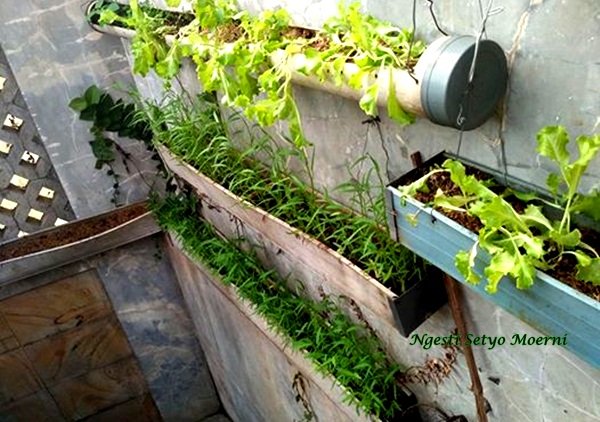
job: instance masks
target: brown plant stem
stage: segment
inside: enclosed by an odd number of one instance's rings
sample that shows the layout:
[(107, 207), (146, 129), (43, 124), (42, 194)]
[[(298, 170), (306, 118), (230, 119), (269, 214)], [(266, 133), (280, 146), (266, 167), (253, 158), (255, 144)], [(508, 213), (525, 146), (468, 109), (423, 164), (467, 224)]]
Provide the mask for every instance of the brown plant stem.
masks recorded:
[(486, 405), (481, 382), (479, 376), (477, 367), (471, 347), (467, 342), (467, 333), (466, 324), (463, 315), (460, 300), (460, 292), (458, 286), (458, 282), (445, 273), (443, 277), (448, 296), (449, 302), (452, 313), (455, 320), (469, 371), (472, 384), (471, 389), (475, 397), (478, 417), (479, 422), (488, 422), (486, 410)]

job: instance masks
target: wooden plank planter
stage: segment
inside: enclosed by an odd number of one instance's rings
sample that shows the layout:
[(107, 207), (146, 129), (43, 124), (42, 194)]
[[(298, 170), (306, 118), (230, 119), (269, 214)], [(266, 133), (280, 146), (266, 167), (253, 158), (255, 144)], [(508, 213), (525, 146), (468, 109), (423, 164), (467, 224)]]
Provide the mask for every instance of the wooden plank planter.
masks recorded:
[[(40, 251), (23, 255), (0, 262), (0, 284), (10, 283), (56, 268), (78, 261), (138, 240), (159, 232), (160, 230), (151, 212), (145, 211), (140, 215), (124, 223), (84, 239), (67, 243), (63, 245)], [(4, 244), (0, 249), (13, 248), (32, 242), (41, 242), (50, 237), (61, 237), (74, 232), (85, 226), (97, 224), (103, 221), (109, 221), (118, 213), (125, 212), (144, 205), (139, 203), (116, 209), (94, 216), (44, 230), (28, 236)]]
[(292, 398), (296, 395), (292, 387), (294, 377), (307, 380), (305, 394), (319, 420), (370, 420), (357, 414), (354, 410), (344, 405), (338, 407), (342, 402), (343, 392), (340, 386), (332, 379), (327, 380), (312, 369), (312, 365), (301, 354), (286, 347), (282, 340), (270, 330), (265, 320), (257, 314), (248, 302), (240, 300), (234, 286), (224, 286), (207, 268), (185, 255), (171, 236), (172, 245), (167, 250), (186, 301), (190, 310), (214, 379), (218, 387), (225, 410), (237, 420), (297, 420), (301, 418), (304, 408)]
[(435, 273), (428, 279), (418, 281), (402, 295), (396, 294), (368, 275), (348, 260), (318, 241), (292, 227), (261, 209), (238, 197), (174, 156), (165, 147), (159, 147), (159, 152), (167, 168), (180, 178), (193, 187), (203, 202), (201, 215), (226, 237), (230, 239), (243, 237), (254, 245), (259, 258), (267, 268), (274, 268), (292, 283), (301, 279), (305, 294), (314, 300), (320, 300), (322, 293), (347, 298), (341, 305), (356, 320), (363, 318), (378, 334), (390, 354), (401, 363), (402, 354), (398, 347), (398, 336), (406, 336), (431, 314), (439, 309), (447, 300), (444, 287), (439, 274)]
[[(174, 235), (169, 235), (170, 241), (167, 250), (189, 309), (225, 409), (236, 420), (259, 422), (266, 421), (304, 420), (307, 410), (318, 421), (372, 421), (377, 419), (358, 413), (354, 407), (344, 403), (344, 388), (333, 378), (317, 372), (310, 361), (301, 353), (290, 348), (279, 335), (275, 334), (266, 321), (260, 316), (249, 302), (240, 299), (235, 286), (226, 286), (203, 265), (183, 252)], [(409, 395), (411, 402), (404, 405), (409, 406), (416, 404), (415, 396)], [(421, 420), (417, 412), (413, 411), (411, 420)]]
[[(455, 256), (460, 251), (471, 250), (478, 236), (440, 213), (409, 197), (403, 197), (395, 187), (405, 184), (407, 180), (414, 180), (417, 170), (413, 170), (388, 186), (387, 191), (388, 223), (395, 239), (419, 255), (464, 284), (548, 336), (566, 338), (566, 348), (596, 367), (600, 367), (600, 303), (542, 272), (537, 271), (533, 287), (526, 290), (518, 290), (513, 281), (505, 277), (501, 282), (497, 294), (488, 294), (484, 289), (486, 282), (483, 271), (490, 258), (483, 250), (478, 250), (474, 271), (481, 276), (482, 282), (477, 285), (467, 283), (455, 265)], [(470, 162), (465, 162), (470, 166), (477, 168), (496, 177), (500, 182), (504, 178), (496, 172)], [(527, 184), (510, 177), (511, 186), (521, 186), (530, 191)], [(429, 167), (435, 162), (439, 162), (439, 155), (424, 163), (422, 167)], [(407, 219), (407, 215), (416, 215), (417, 224), (413, 226)], [(452, 157), (445, 153), (443, 157)]]

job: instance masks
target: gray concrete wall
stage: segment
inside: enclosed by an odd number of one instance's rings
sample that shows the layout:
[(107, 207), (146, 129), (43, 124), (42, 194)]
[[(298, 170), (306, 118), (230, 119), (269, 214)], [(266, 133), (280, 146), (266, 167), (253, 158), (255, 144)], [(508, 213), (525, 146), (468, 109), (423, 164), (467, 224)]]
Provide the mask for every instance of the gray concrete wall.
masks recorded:
[[(81, 121), (67, 105), (71, 99), (82, 94), (88, 86), (95, 84), (103, 88), (113, 88), (113, 93), (118, 94), (117, 85), (126, 90), (132, 88), (133, 83), (124, 53), (119, 40), (101, 35), (90, 28), (84, 17), (87, 1), (78, 1), (7, 0), (0, 2), (0, 42), (37, 127), (47, 152), (77, 217), (85, 217), (115, 207), (111, 202), (113, 179), (107, 176), (105, 171), (94, 171), (95, 160), (88, 142), (93, 139), (89, 133), (90, 123)], [(129, 174), (120, 165), (117, 171), (122, 177), (120, 183), (122, 203), (132, 203), (145, 197), (149, 189), (142, 176), (152, 184), (156, 166), (138, 142), (120, 139), (121, 146), (136, 158)]]
[[(89, 122), (82, 122), (68, 106), (69, 101), (83, 92), (92, 83), (104, 88), (113, 88), (117, 85), (129, 90), (134, 84), (120, 39), (101, 35), (91, 30), (83, 16), (87, 1), (1, 0), (0, 5), (0, 42), (54, 168), (77, 218), (93, 215), (114, 207), (111, 202), (113, 179), (104, 172), (94, 169), (95, 158), (88, 143), (91, 139)], [(207, 367), (169, 263), (163, 259), (157, 261), (154, 256), (160, 249), (160, 238), (144, 240), (112, 251), (96, 261), (76, 264), (84, 267), (97, 266), (102, 281), (126, 333), (163, 418), (167, 421), (194, 421), (216, 412), (220, 405)], [(146, 197), (150, 188), (141, 176), (152, 185), (156, 164), (138, 141), (120, 140), (121, 146), (133, 155), (136, 165), (130, 165), (130, 174), (120, 167), (117, 173), (124, 176), (120, 181), (123, 203), (133, 203)], [(51, 278), (61, 271), (76, 270), (74, 265), (46, 275)]]
[[(556, 0), (507, 0), (496, 4), (503, 7), (502, 12), (490, 18), (487, 27), (487, 37), (499, 43), (509, 57), (510, 81), (505, 107), (480, 128), (464, 133), (461, 155), (493, 168), (502, 169), (501, 143), (505, 145), (508, 173), (542, 186), (550, 167), (536, 155), (535, 135), (544, 125), (565, 125), (572, 136), (598, 132), (600, 127), (600, 4), (595, 0), (562, 1)], [(557, 346), (507, 346), (488, 350), (484, 347), (473, 348), (486, 396), (491, 408), (489, 416), (491, 421), (600, 421), (600, 370), (592, 367), (573, 354)], [(412, 168), (410, 155), (419, 150), (425, 160), (443, 150), (457, 152), (459, 131), (438, 126), (422, 118), (412, 126), (400, 127), (389, 119), (381, 109), (382, 138), (374, 128), (363, 124), (365, 117), (356, 102), (302, 87), (294, 87), (307, 138), (316, 145), (315, 177), (321, 187), (331, 189), (348, 179), (347, 167), (367, 151), (383, 166), (385, 180), (393, 180)], [(469, 420), (477, 420), (465, 359), (460, 355), (449, 376), (438, 383), (416, 383), (411, 385), (422, 403), (438, 405), (450, 414), (465, 414)], [(469, 332), (478, 335), (510, 337), (514, 334), (540, 335), (535, 329), (475, 293), (463, 289)], [(313, 0), (240, 0), (241, 5), (253, 11), (284, 6), (290, 11), (295, 21), (303, 26), (318, 27), (328, 17), (336, 13), (336, 2)], [(481, 18), (478, 1), (435, 2), (436, 14), (442, 27), (452, 34), (478, 34)], [(363, 9), (370, 13), (401, 26), (410, 26), (412, 1), (362, 0)], [(447, 335), (454, 323), (446, 306), (418, 330), (417, 334)], [(433, 26), (425, 1), (417, 3), (418, 36), (430, 43), (440, 35)], [(426, 359), (443, 357), (444, 349), (417, 350), (407, 343), (398, 346), (406, 351), (406, 366), (420, 366)], [(585, 177), (584, 189), (600, 182), (600, 160), (595, 160)], [(158, 86), (147, 81), (138, 83), (148, 93)], [(428, 420), (440, 420), (431, 413)]]
[[(542, 186), (550, 166), (536, 155), (535, 134), (545, 125), (563, 124), (573, 136), (600, 132), (600, 3), (595, 0), (564, 1), (552, 0), (508, 0), (494, 3), (504, 8), (502, 12), (489, 18), (486, 35), (500, 44), (508, 56), (510, 69), (510, 84), (504, 109), (478, 129), (464, 134), (461, 155), (494, 168), (502, 168), (501, 142), (505, 144), (508, 173)], [(475, 354), (487, 399), (491, 406), (490, 421), (600, 421), (600, 370), (591, 367), (576, 356), (559, 347), (517, 346), (488, 349), (475, 346)], [(425, 160), (442, 150), (457, 151), (459, 131), (438, 126), (422, 118), (412, 126), (400, 127), (389, 119), (381, 109), (382, 140), (375, 129), (361, 123), (365, 118), (355, 101), (296, 86), (295, 92), (307, 138), (314, 142), (316, 152), (315, 175), (321, 186), (331, 188), (348, 179), (347, 167), (366, 151), (373, 155), (387, 172), (387, 179), (395, 179), (413, 167), (409, 155), (419, 150)], [(437, 385), (414, 384), (414, 388), (423, 403), (435, 403), (450, 413), (466, 415), (469, 420), (477, 420), (465, 361), (460, 357), (449, 378)], [(492, 304), (485, 298), (464, 289), (470, 332), (478, 335), (498, 336), (529, 333), (536, 334), (536, 330)], [(452, 34), (477, 34), (481, 20), (478, 1), (435, 2), (436, 14), (442, 27)], [(334, 2), (314, 0), (240, 0), (250, 10), (281, 6), (290, 10), (295, 20), (307, 26), (319, 26), (327, 16), (335, 13)], [(412, 1), (362, 0), (363, 9), (372, 14), (401, 26), (410, 26)], [(432, 22), (425, 2), (417, 1), (417, 35), (429, 43), (439, 36)], [(417, 333), (447, 335), (449, 313), (445, 309)], [(596, 159), (585, 177), (584, 189), (600, 182), (600, 160)], [(403, 345), (407, 351), (407, 365), (415, 365), (419, 360), (411, 346)], [(435, 356), (436, 352), (423, 352), (423, 356)]]

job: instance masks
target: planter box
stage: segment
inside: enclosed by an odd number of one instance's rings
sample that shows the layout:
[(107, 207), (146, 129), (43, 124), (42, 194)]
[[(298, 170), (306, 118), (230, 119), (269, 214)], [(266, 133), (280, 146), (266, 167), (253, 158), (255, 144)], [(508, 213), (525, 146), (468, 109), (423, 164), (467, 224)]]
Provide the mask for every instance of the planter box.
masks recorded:
[[(151, 212), (144, 212), (143, 214), (122, 224), (84, 239), (76, 241), (41, 251), (27, 254), (0, 262), (0, 285), (4, 285), (56, 268), (84, 259), (160, 232), (159, 228)], [(16, 247), (31, 242), (42, 241), (46, 238), (54, 236), (60, 236), (84, 226), (95, 224), (102, 220), (110, 220), (115, 214), (142, 205), (134, 204), (129, 206), (123, 207), (101, 214), (37, 232), (28, 236), (5, 243), (0, 249)]]
[(435, 272), (426, 280), (419, 280), (402, 295), (396, 294), (366, 274), (348, 260), (328, 247), (235, 195), (174, 156), (165, 147), (159, 147), (159, 152), (167, 168), (195, 189), (202, 202), (201, 215), (228, 239), (244, 238), (251, 244), (266, 267), (275, 269), (292, 283), (301, 280), (305, 294), (318, 301), (323, 293), (348, 298), (340, 304), (356, 321), (362, 318), (376, 331), (390, 353), (398, 360), (402, 354), (394, 347), (399, 335), (407, 336), (430, 315), (439, 309), (447, 300), (444, 286), (439, 273)]
[[(303, 420), (304, 411), (310, 410), (315, 421), (372, 421), (377, 419), (356, 412), (355, 407), (344, 402), (344, 388), (332, 377), (318, 372), (302, 352), (293, 350), (285, 340), (271, 329), (267, 321), (258, 314), (252, 304), (239, 298), (236, 287), (231, 285), (226, 286), (202, 264), (186, 255), (174, 236), (170, 235), (167, 250), (200, 340), (225, 409), (233, 419), (256, 422)], [(404, 409), (411, 408), (401, 420), (409, 422), (421, 422), (415, 395), (407, 393), (398, 397)], [(297, 396), (301, 396), (307, 405), (303, 405)]]
[[(416, 179), (418, 168), (408, 173), (387, 187), (388, 225), (395, 239), (445, 272), (546, 335), (560, 337), (567, 336), (567, 343), (565, 347), (596, 367), (600, 367), (600, 303), (542, 272), (536, 271), (536, 278), (533, 287), (527, 290), (518, 290), (512, 280), (506, 277), (501, 281), (497, 294), (491, 295), (484, 291), (486, 281), (483, 275), (483, 269), (489, 261), (489, 256), (481, 249), (476, 256), (475, 272), (483, 278), (479, 286), (467, 283), (455, 266), (455, 255), (460, 251), (470, 250), (477, 239), (477, 235), (438, 212), (411, 198), (401, 197), (400, 193), (395, 187)], [(510, 184), (526, 191), (534, 189), (530, 184), (509, 177)], [(448, 154), (440, 154), (423, 164), (422, 167), (428, 167), (446, 158), (456, 158)], [(480, 169), (501, 180), (503, 176), (495, 172), (461, 159), (466, 164)], [(417, 225), (411, 225), (405, 217), (410, 214), (416, 215)]]

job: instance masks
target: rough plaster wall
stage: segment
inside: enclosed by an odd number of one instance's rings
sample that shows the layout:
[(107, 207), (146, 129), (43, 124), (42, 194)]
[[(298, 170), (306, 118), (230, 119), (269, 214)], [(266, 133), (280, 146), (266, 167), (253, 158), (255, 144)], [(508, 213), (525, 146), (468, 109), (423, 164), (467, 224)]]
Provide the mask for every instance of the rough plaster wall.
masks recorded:
[[(88, 142), (92, 138), (89, 132), (90, 123), (80, 121), (75, 113), (68, 108), (69, 101), (80, 94), (92, 83), (104, 88), (110, 88), (118, 84), (125, 89), (133, 86), (126, 59), (119, 40), (93, 32), (83, 17), (87, 2), (81, 1), (3, 0), (0, 4), (0, 41), (40, 133), (43, 142), (58, 176), (66, 191), (76, 217), (84, 217), (115, 207), (111, 204), (113, 180), (102, 171), (93, 171), (95, 160)], [(151, 182), (156, 169), (149, 156), (137, 141), (121, 140), (120, 145), (135, 157), (136, 164), (130, 175), (122, 169), (116, 170), (122, 177), (120, 184), (122, 202), (129, 203), (145, 198), (149, 187), (142, 181), (137, 169)]]
[[(115, 207), (111, 202), (113, 180), (102, 171), (94, 170), (95, 161), (88, 143), (90, 122), (81, 122), (73, 111), (68, 108), (68, 102), (93, 83), (105, 89), (117, 84), (126, 89), (134, 85), (120, 39), (93, 32), (85, 21), (84, 13), (87, 2), (83, 0), (0, 0), (0, 41), (52, 163), (78, 219)], [(150, 239), (110, 252), (108, 260), (100, 265), (100, 275), (114, 307), (122, 322), (164, 420), (169, 421), (191, 421), (216, 412), (219, 404), (213, 384), (170, 267), (165, 260), (153, 265), (153, 254), (158, 250)], [(150, 160), (150, 156), (138, 142), (122, 140), (121, 146), (135, 156), (136, 162), (131, 175), (120, 180), (125, 203), (145, 199), (149, 187), (140, 179), (139, 171), (151, 185), (156, 164)], [(119, 169), (116, 174), (126, 175)]]
[[(505, 113), (499, 113), (480, 128), (464, 134), (461, 155), (494, 168), (502, 168), (501, 139), (505, 143), (508, 173), (542, 186), (551, 167), (535, 154), (535, 134), (544, 125), (559, 124), (566, 126), (573, 136), (600, 132), (600, 4), (595, 0), (571, 2), (555, 0), (507, 0), (494, 3), (504, 7), (502, 13), (491, 17), (487, 26), (487, 37), (498, 42), (508, 55), (511, 73)], [(600, 370), (591, 367), (576, 356), (556, 346), (504, 347), (487, 350), (483, 347), (474, 347), (486, 396), (492, 408), (491, 421), (600, 421)], [(410, 154), (418, 150), (425, 160), (442, 150), (457, 151), (458, 131), (437, 126), (424, 119), (404, 129), (388, 119), (382, 111), (382, 140), (374, 129), (362, 124), (365, 118), (357, 103), (335, 96), (296, 86), (295, 91), (307, 137), (316, 145), (315, 177), (322, 186), (330, 188), (348, 179), (347, 167), (365, 151), (373, 155), (385, 169), (388, 155), (388, 179), (394, 179), (411, 168)], [(480, 335), (496, 336), (529, 333), (537, 335), (534, 329), (473, 292), (464, 289), (470, 332)], [(450, 413), (466, 415), (471, 420), (477, 420), (464, 359), (460, 360), (451, 377), (438, 386), (413, 386), (422, 402), (437, 403)], [(437, 16), (443, 28), (452, 34), (476, 34), (480, 25), (479, 4), (475, 1), (461, 2), (436, 2)], [(252, 11), (276, 6), (287, 8), (298, 23), (319, 26), (327, 15), (336, 13), (331, 1), (241, 0)], [(401, 26), (410, 26), (412, 1), (363, 0), (363, 7), (370, 13)], [(424, 1), (417, 1), (418, 36), (430, 42), (438, 36)], [(600, 175), (600, 160), (596, 160), (586, 176), (584, 189), (598, 183)], [(418, 331), (434, 335), (446, 335), (447, 330), (434, 324)], [(499, 377), (499, 384), (490, 381), (488, 377)], [(416, 364), (412, 357), (405, 364)]]
[[(500, 113), (478, 129), (464, 134), (461, 154), (490, 167), (502, 168), (500, 138), (505, 141), (509, 174), (543, 185), (549, 166), (538, 158), (535, 152), (535, 134), (541, 127), (551, 124), (564, 124), (573, 136), (600, 130), (600, 105), (597, 88), (600, 84), (600, 3), (594, 0), (581, 0), (577, 2), (507, 0), (502, 2), (503, 12), (491, 18), (487, 26), (487, 36), (499, 43), (508, 55), (511, 67), (511, 79), (505, 117)], [(491, 421), (513, 421), (558, 422), (566, 420), (586, 422), (600, 421), (600, 370), (591, 367), (573, 354), (558, 346), (505, 346), (489, 350), (485, 347), (473, 347), (486, 397), (492, 409), (489, 415)], [(426, 159), (442, 150), (457, 151), (458, 131), (437, 126), (424, 119), (403, 129), (382, 114), (382, 140), (375, 128), (362, 123), (366, 119), (356, 103), (340, 97), (301, 87), (295, 87), (296, 99), (300, 109), (305, 133), (314, 144), (316, 153), (315, 176), (321, 186), (330, 189), (348, 179), (347, 167), (365, 152), (370, 153), (387, 170), (387, 179), (394, 179), (411, 168), (410, 154), (419, 150)], [(471, 422), (477, 419), (465, 358), (460, 356), (449, 378), (437, 385), (411, 384), (422, 403), (438, 405), (450, 414), (464, 414)], [(470, 332), (476, 335), (505, 336), (510, 343), (513, 334), (541, 335), (536, 330), (470, 290), (463, 288), (465, 309)], [(239, 0), (240, 4), (254, 12), (268, 8), (281, 7), (288, 9), (297, 23), (311, 27), (318, 26), (338, 9), (335, 1)], [(476, 34), (480, 24), (478, 1), (462, 2), (435, 2), (437, 14), (442, 26), (452, 34)], [(402, 26), (410, 26), (412, 1), (363, 0), (363, 7), (371, 13)], [(449, 309), (445, 307), (420, 328), (416, 333), (437, 336), (447, 335), (454, 324)], [(439, 358), (445, 351), (435, 347), (427, 351), (406, 343), (397, 345), (406, 355), (405, 366), (421, 365), (428, 357)], [(433, 41), (438, 35), (423, 0), (417, 3), (418, 35), (427, 41)], [(154, 77), (135, 80), (145, 96), (160, 98), (162, 86)], [(585, 181), (586, 187), (596, 183), (600, 174), (600, 163), (596, 160)], [(194, 69), (185, 67), (187, 89), (197, 89), (197, 83), (190, 78)], [(427, 421), (438, 421), (439, 417), (428, 412)], [(282, 131), (286, 125), (278, 125), (274, 131)]]

